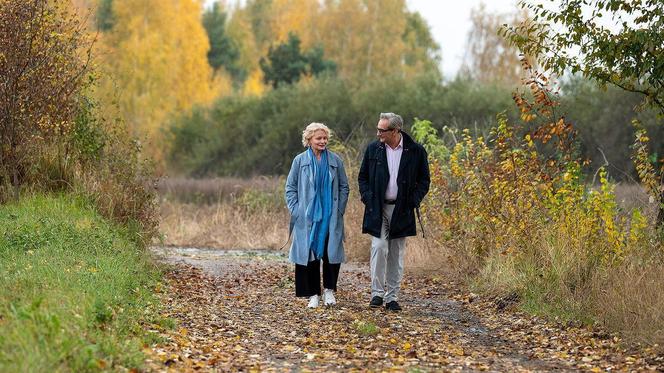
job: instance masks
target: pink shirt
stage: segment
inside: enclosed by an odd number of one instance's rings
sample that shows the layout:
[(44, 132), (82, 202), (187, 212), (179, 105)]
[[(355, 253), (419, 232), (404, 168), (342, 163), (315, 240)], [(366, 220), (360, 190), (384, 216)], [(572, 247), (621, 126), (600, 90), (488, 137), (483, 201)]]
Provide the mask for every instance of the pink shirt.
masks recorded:
[(400, 141), (396, 148), (392, 149), (389, 145), (386, 144), (386, 152), (389, 174), (389, 180), (385, 194), (385, 200), (396, 200), (398, 192), (397, 178), (398, 174), (399, 167), (403, 149), (403, 136), (401, 135)]

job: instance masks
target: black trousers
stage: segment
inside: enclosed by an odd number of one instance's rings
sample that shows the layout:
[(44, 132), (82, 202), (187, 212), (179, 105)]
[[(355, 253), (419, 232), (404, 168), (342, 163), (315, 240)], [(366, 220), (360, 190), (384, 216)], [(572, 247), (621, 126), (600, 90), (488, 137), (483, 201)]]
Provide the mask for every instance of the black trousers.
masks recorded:
[[(297, 297), (310, 297), (314, 295), (321, 295), (320, 278), (320, 264), (321, 260), (310, 261), (307, 266), (295, 264), (295, 288)], [(327, 250), (327, 239), (323, 256), (323, 286), (327, 289), (337, 290), (337, 282), (341, 264), (330, 264), (328, 259)]]

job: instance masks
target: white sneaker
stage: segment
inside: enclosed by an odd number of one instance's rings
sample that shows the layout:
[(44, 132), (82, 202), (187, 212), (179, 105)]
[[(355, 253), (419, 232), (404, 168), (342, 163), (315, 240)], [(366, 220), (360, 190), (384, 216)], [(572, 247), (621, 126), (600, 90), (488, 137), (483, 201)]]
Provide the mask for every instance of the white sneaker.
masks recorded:
[(308, 306), (306, 307), (311, 308), (315, 308), (319, 306), (319, 295), (314, 295), (310, 297)]
[(323, 302), (325, 306), (331, 306), (336, 305), (336, 301), (334, 293), (335, 292), (331, 289), (324, 289), (323, 296)]

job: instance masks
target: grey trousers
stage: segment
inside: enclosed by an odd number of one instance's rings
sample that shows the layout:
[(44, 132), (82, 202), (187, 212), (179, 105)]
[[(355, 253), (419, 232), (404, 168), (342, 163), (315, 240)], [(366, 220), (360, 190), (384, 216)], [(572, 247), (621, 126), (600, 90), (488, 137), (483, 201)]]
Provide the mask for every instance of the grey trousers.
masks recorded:
[(389, 239), (388, 235), (390, 222), (394, 209), (395, 205), (391, 205), (385, 204), (383, 208), (383, 222), (380, 238), (372, 237), (372, 242), (370, 263), (372, 283), (372, 297), (377, 296), (382, 297), (386, 303), (392, 301), (397, 301), (399, 294), (401, 281), (403, 276), (403, 262), (405, 247), (405, 238)]

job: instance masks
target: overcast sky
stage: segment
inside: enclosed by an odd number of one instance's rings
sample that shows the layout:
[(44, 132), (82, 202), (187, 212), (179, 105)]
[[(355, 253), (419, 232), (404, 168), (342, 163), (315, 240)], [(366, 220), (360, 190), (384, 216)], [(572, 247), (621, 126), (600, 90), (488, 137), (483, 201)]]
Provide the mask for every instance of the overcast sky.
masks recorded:
[[(479, 6), (482, 0), (406, 0), (410, 10), (418, 11), (427, 21), (431, 29), (434, 39), (441, 45), (442, 57), (441, 69), (446, 79), (454, 76), (462, 64), (466, 40), (470, 25), (469, 21), (471, 9)], [(485, 0), (485, 4), (488, 12), (495, 12), (500, 13), (511, 12), (517, 8), (517, 0)], [(215, 0), (205, 0), (206, 5), (212, 4)]]
[[(427, 21), (431, 29), (434, 39), (441, 45), (442, 57), (442, 72), (447, 79), (455, 75), (462, 63), (465, 50), (467, 35), (471, 25), (470, 20), (471, 9), (479, 6), (482, 0), (407, 0), (408, 8), (419, 12)], [(500, 13), (513, 12), (517, 7), (517, 0), (489, 0), (484, 2), (489, 13), (495, 12)]]

